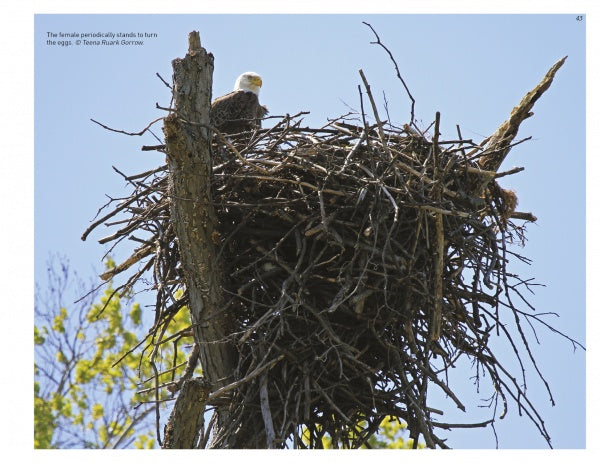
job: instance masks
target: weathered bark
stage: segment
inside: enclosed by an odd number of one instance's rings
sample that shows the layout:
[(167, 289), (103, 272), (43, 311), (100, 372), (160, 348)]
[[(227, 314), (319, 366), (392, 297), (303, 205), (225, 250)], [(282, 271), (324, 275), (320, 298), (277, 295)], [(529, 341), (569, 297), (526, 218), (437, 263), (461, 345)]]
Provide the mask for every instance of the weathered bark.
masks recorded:
[[(234, 351), (226, 336), (231, 333), (229, 316), (222, 309), (222, 276), (216, 257), (215, 242), (217, 219), (212, 203), (211, 186), (212, 164), (210, 153), (210, 131), (209, 127), (213, 64), (213, 56), (201, 47), (198, 32), (191, 32), (189, 38), (189, 49), (184, 59), (173, 59), (174, 99), (175, 112), (165, 118), (164, 125), (169, 171), (169, 188), (171, 215), (176, 234), (189, 297), (189, 306), (195, 339), (200, 348), (200, 359), (204, 377), (213, 391), (231, 382), (235, 361)], [(190, 426), (190, 421), (181, 420), (174, 414), (168, 426), (176, 435), (190, 435), (190, 430), (179, 430), (179, 426)], [(217, 419), (214, 430), (217, 436), (221, 424), (228, 421), (227, 408), (222, 406), (216, 408)], [(186, 398), (182, 393), (177, 400), (183, 402)]]
[(202, 428), (206, 401), (209, 393), (209, 387), (199, 378), (192, 378), (184, 382), (165, 429), (163, 448), (168, 449), (186, 449), (195, 448)]
[[(552, 66), (538, 85), (524, 96), (519, 104), (513, 108), (509, 117), (496, 131), (489, 139), (487, 143), (486, 152), (479, 161), (481, 168), (486, 171), (496, 172), (510, 151), (513, 142), (518, 132), (521, 123), (526, 119), (534, 115), (531, 111), (536, 102), (550, 86), (556, 73), (568, 58), (565, 56)], [(478, 186), (478, 192), (482, 193), (493, 177), (481, 175), (481, 182)]]

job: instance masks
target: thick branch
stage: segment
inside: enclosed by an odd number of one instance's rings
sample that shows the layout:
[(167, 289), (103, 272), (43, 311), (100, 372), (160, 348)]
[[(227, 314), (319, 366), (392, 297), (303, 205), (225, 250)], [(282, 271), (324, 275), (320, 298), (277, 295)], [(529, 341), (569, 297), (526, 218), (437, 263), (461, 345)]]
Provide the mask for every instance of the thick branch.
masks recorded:
[[(235, 358), (231, 344), (227, 340), (227, 335), (231, 332), (229, 319), (226, 313), (221, 312), (223, 298), (221, 270), (217, 261), (214, 238), (216, 231), (217, 220), (212, 201), (211, 187), (212, 167), (208, 129), (209, 123), (213, 65), (213, 57), (200, 46), (199, 33), (191, 32), (189, 40), (189, 50), (185, 58), (173, 60), (175, 112), (165, 118), (164, 128), (169, 168), (169, 190), (172, 221), (174, 225), (189, 295), (189, 305), (195, 338), (200, 348), (200, 359), (204, 376), (213, 388), (218, 389), (231, 381)], [(222, 420), (227, 420), (227, 411), (217, 408), (217, 431)], [(173, 427), (186, 426), (184, 422), (174, 422)]]

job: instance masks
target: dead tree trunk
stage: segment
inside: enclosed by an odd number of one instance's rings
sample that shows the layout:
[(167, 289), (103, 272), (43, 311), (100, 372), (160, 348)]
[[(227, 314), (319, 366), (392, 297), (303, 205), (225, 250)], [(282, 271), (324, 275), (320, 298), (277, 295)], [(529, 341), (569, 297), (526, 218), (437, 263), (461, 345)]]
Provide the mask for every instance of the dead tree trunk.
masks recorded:
[[(198, 31), (189, 34), (189, 49), (184, 59), (173, 59), (174, 101), (175, 112), (165, 118), (164, 125), (169, 171), (169, 191), (171, 216), (176, 235), (189, 297), (189, 308), (193, 325), (195, 341), (199, 346), (203, 377), (214, 391), (231, 382), (235, 363), (234, 348), (226, 336), (231, 333), (229, 316), (223, 310), (222, 277), (217, 260), (215, 244), (217, 218), (212, 204), (211, 183), (212, 163), (210, 153), (210, 111), (213, 65), (213, 56), (201, 47)], [(196, 426), (198, 422), (194, 417), (204, 413), (204, 403), (199, 400), (192, 403), (176, 404), (175, 408), (188, 410), (186, 414), (172, 414), (167, 427), (167, 440), (164, 447), (193, 448), (198, 438)], [(212, 436), (218, 436), (219, 430), (228, 420), (227, 406), (215, 408), (216, 418)], [(181, 393), (177, 401), (186, 401), (189, 397)]]

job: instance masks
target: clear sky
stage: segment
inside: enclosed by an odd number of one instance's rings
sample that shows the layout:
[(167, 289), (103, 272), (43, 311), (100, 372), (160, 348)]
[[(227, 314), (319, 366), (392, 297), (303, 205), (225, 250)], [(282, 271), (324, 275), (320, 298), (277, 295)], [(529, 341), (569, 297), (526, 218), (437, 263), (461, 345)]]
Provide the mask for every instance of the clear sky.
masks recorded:
[[(518, 210), (531, 212), (538, 217), (537, 223), (528, 225), (528, 244), (519, 251), (534, 261), (528, 268), (515, 262), (514, 271), (544, 284), (529, 299), (540, 312), (556, 312), (561, 318), (547, 318), (563, 331), (585, 345), (585, 241), (586, 121), (585, 116), (586, 18), (580, 21), (573, 15), (354, 15), (39, 15), (35, 17), (34, 49), (35, 55), (35, 171), (35, 282), (44, 285), (45, 264), (51, 253), (65, 254), (80, 274), (90, 276), (102, 268), (101, 257), (107, 250), (96, 241), (110, 232), (97, 230), (84, 243), (79, 238), (107, 197), (128, 195), (123, 182), (111, 166), (131, 175), (164, 163), (163, 154), (140, 151), (141, 145), (157, 143), (153, 136), (130, 137), (106, 131), (91, 122), (90, 117), (118, 129), (136, 132), (164, 113), (155, 108), (155, 102), (168, 107), (170, 94), (156, 73), (170, 81), (172, 59), (185, 56), (188, 31), (199, 30), (203, 46), (215, 56), (213, 97), (229, 92), (240, 72), (251, 70), (260, 73), (264, 82), (260, 97), (274, 115), (310, 111), (305, 121), (314, 127), (359, 106), (357, 86), (361, 82), (358, 70), (362, 68), (382, 109), (384, 91), (392, 120), (398, 125), (410, 120), (410, 104), (384, 50), (369, 43), (374, 36), (360, 21), (370, 22), (395, 57), (416, 102), (416, 117), (426, 128), (440, 110), (442, 138), (455, 139), (457, 123), (464, 137), (479, 141), (496, 130), (525, 93), (534, 87), (557, 59), (569, 55), (551, 87), (534, 108), (535, 116), (523, 123), (518, 137), (534, 137), (512, 150), (503, 167), (524, 166), (526, 171), (500, 180), (502, 187), (515, 189), (519, 198)], [(585, 448), (585, 352), (573, 350), (567, 341), (540, 328), (537, 332), (540, 343), (531, 345), (558, 404), (551, 408), (547, 394), (530, 366), (527, 390), (545, 420), (555, 448)], [(464, 422), (487, 419), (491, 411), (479, 408), (491, 391), (476, 392), (469, 379), (474, 373), (465, 365), (455, 371), (454, 380), (469, 414), (451, 410), (444, 397), (433, 395), (431, 406), (449, 410), (441, 421)], [(545, 442), (531, 423), (511, 404), (508, 417), (496, 424), (500, 448), (545, 448)], [(143, 45), (109, 47), (78, 45), (62, 46), (47, 33), (129, 32), (157, 34), (143, 39)], [(445, 435), (451, 448), (489, 448), (495, 445), (494, 432), (488, 428), (481, 430), (455, 430)], [(116, 253), (116, 261), (126, 256)], [(155, 133), (162, 135), (157, 123)]]

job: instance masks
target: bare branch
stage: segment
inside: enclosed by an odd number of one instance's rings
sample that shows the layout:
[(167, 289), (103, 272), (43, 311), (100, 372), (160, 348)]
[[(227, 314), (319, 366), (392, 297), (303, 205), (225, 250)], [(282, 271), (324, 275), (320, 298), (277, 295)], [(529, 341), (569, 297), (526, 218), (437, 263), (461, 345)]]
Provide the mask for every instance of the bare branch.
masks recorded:
[(398, 79), (400, 80), (406, 92), (411, 101), (411, 113), (410, 126), (414, 126), (414, 122), (415, 114), (414, 116), (415, 104), (415, 100), (411, 94), (409, 89), (401, 75), (396, 61), (393, 55), (389, 49), (382, 43), (377, 33), (373, 27), (368, 23), (363, 21), (363, 25), (364, 24), (369, 27), (376, 37), (376, 41), (370, 43), (373, 44), (380, 45), (388, 54), (394, 65)]

